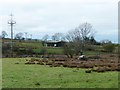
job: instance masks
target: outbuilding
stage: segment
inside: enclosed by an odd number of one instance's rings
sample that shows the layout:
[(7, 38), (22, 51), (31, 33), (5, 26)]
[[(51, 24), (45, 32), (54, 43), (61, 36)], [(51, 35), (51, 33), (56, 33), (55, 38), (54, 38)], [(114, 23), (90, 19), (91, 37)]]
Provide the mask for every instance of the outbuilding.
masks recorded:
[(47, 41), (45, 44), (46, 47), (63, 47), (65, 43), (64, 41)]

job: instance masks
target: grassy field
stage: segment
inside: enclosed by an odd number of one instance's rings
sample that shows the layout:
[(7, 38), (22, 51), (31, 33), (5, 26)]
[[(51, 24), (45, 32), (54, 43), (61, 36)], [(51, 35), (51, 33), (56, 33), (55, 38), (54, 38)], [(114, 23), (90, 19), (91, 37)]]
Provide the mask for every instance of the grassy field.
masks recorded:
[[(59, 47), (54, 48), (56, 47), (44, 47), (42, 43), (43, 42), (39, 40), (35, 41), (37, 40), (27, 40), (29, 41), (21, 40), (13, 40), (14, 44), (13, 44), (16, 48), (17, 46), (17, 50), (15, 50), (15, 54), (16, 53), (19, 51), (21, 51), (23, 53), (22, 51), (28, 52), (24, 50), (28, 49), (32, 49), (34, 51), (32, 53), (36, 54), (41, 53), (42, 49), (45, 48), (46, 49), (46, 53), (49, 54), (64, 54), (64, 49), (61, 47), (57, 48)], [(85, 55), (92, 55), (103, 54), (106, 52), (101, 52), (102, 49), (103, 51), (103, 47), (100, 45), (93, 45), (91, 48), (94, 50), (90, 51), (89, 50), (84, 52)], [(4, 39), (6, 40), (2, 40), (5, 42), (3, 43), (9, 43), (12, 41), (8, 39)], [(116, 48), (117, 50), (117, 47)]]
[[(40, 53), (40, 51), (43, 47), (42, 43), (40, 41), (38, 42), (34, 42), (30, 41), (32, 42), (18, 42), (17, 41), (16, 46), (21, 47), (28, 48), (26, 47), (34, 48), (33, 51), (34, 49), (35, 53)], [(63, 48), (56, 48), (50, 47), (46, 47), (46, 51), (47, 49), (46, 53), (55, 54), (63, 54)]]
[(17, 41), (16, 46), (22, 47), (26, 47), (24, 48), (29, 47), (34, 48), (38, 48), (38, 49), (42, 47), (42, 43), (40, 42), (18, 42)]
[(47, 48), (47, 53), (56, 54), (64, 54), (63, 48)]
[(99, 73), (95, 72), (89, 73), (85, 73), (85, 69), (79, 69), (79, 70), (75, 68), (71, 68), (57, 67), (51, 67), (44, 65), (25, 65), (25, 59), (17, 58), (3, 58), (2, 62), (3, 64), (3, 71), (2, 75), (3, 81), (2, 79), (3, 84), (3, 88), (117, 88), (118, 86), (118, 72), (111, 72)]

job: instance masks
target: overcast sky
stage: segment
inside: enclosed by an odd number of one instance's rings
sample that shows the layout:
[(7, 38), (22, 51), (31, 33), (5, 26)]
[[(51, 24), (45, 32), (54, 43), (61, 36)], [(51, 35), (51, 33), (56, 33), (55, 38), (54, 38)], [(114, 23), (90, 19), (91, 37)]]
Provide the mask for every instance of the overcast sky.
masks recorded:
[(7, 23), (10, 18), (9, 14), (10, 15), (12, 13), (14, 14), (14, 18), (16, 21), (17, 22), (15, 26), (14, 27), (14, 34), (18, 33), (19, 32), (27, 32), (32, 35), (33, 38), (37, 38), (40, 39), (43, 35), (48, 34), (52, 35), (52, 34), (57, 32), (66, 33), (70, 30), (73, 29), (78, 26), (82, 23), (87, 22), (92, 24), (95, 31), (96, 31), (95, 38), (100, 41), (100, 40), (107, 39), (114, 41), (117, 41), (118, 37), (118, 0), (0, 0), (0, 29), (1, 31), (4, 30), (9, 34), (10, 34), (10, 27)]

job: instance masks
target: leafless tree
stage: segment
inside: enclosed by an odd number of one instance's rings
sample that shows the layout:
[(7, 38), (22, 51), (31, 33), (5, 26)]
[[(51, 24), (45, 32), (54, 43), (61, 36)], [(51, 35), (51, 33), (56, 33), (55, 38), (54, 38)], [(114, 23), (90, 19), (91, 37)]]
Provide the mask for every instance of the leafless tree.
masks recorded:
[(2, 42), (3, 44), (4, 42), (4, 38), (9, 35), (5, 32), (7, 31), (2, 31), (2, 36), (1, 34)]
[(68, 58), (73, 58), (73, 56), (75, 52), (74, 48), (72, 47), (74, 47), (74, 43), (73, 42), (69, 42), (65, 44), (63, 48), (64, 50), (64, 54), (67, 55)]
[(52, 36), (52, 40), (57, 41), (64, 41), (65, 39), (64, 34), (62, 33), (56, 33)]
[(5, 32), (7, 31), (2, 31), (2, 38), (6, 38), (5, 37), (9, 35)]
[[(92, 25), (89, 23), (83, 23), (81, 24), (77, 27), (74, 29), (69, 31), (66, 36), (66, 40), (70, 43), (68, 44), (71, 44), (72, 41), (73, 45), (72, 46), (74, 47), (70, 47), (75, 51), (73, 52), (77, 55), (81, 53), (82, 54), (89, 42), (89, 40), (92, 36), (93, 37), (94, 34)], [(70, 45), (66, 44), (69, 46), (70, 46)]]
[(48, 40), (49, 36), (48, 34), (47, 34), (43, 36), (42, 40), (46, 42)]
[(19, 32), (21, 33), (18, 33), (15, 35), (15, 39), (19, 39), (19, 40), (23, 38), (23, 33)]
[(82, 23), (84, 24), (80, 24), (79, 27), (76, 28), (78, 29), (83, 40), (87, 37), (89, 38), (89, 37), (93, 36), (94, 32), (93, 31), (93, 26), (89, 23)]
[(66, 40), (70, 42), (79, 41), (81, 40), (81, 36), (79, 31), (76, 27), (74, 30), (70, 30), (67, 34), (66, 36)]

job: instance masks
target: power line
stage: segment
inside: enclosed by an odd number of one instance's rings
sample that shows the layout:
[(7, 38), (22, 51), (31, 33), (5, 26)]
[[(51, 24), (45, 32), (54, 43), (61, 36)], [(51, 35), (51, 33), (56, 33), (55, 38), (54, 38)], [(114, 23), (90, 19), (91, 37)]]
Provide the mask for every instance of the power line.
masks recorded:
[(10, 15), (10, 21), (9, 19), (8, 24), (10, 24), (11, 28), (11, 57), (13, 57), (13, 25), (17, 23), (13, 20), (13, 14)]

